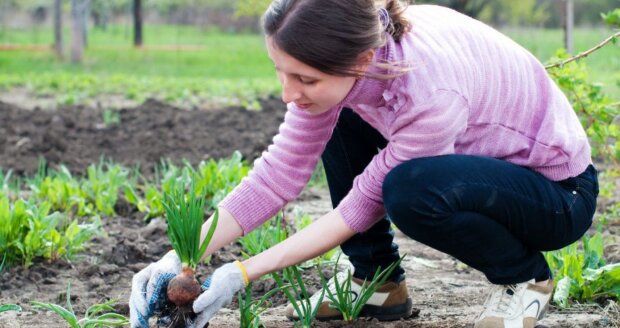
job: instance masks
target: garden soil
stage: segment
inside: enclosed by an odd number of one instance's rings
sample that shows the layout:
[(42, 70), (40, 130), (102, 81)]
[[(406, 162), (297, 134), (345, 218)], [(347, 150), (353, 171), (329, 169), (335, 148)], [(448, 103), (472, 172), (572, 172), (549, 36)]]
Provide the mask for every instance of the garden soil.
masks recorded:
[[(24, 109), (0, 102), (0, 167), (22, 174), (36, 172), (39, 158), (44, 156), (50, 166), (65, 164), (74, 172), (83, 172), (89, 164), (98, 162), (102, 157), (124, 165), (137, 166), (148, 175), (162, 158), (185, 159), (193, 163), (209, 158), (227, 157), (237, 149), (250, 161), (259, 156), (269, 143), (283, 118), (285, 106), (275, 98), (262, 101), (263, 110), (258, 112), (235, 108), (204, 111), (179, 109), (152, 100), (137, 107), (119, 110), (120, 121), (114, 124), (105, 124), (102, 111), (90, 108), (70, 107), (53, 110), (38, 110)], [(18, 303), (25, 309), (20, 313), (11, 312), (0, 314), (0, 328), (35, 327), (68, 327), (57, 315), (30, 308), (30, 301), (36, 300), (66, 305), (67, 285), (71, 284), (71, 302), (80, 316), (89, 305), (112, 299), (118, 299), (117, 311), (128, 315), (128, 301), (132, 276), (150, 263), (160, 258), (170, 247), (166, 234), (166, 224), (159, 218), (144, 224), (143, 216), (120, 198), (116, 216), (103, 218), (106, 234), (93, 238), (88, 249), (71, 261), (38, 262), (28, 269), (12, 268), (0, 273), (0, 303)], [(409, 239), (397, 231), (396, 240), (402, 253), (407, 255), (403, 263), (407, 271), (407, 284), (414, 303), (414, 314), (410, 318), (388, 323), (362, 319), (346, 327), (470, 327), (480, 309), (489, 286), (482, 275), (450, 257)], [(617, 308), (604, 310), (602, 306), (579, 306), (563, 311), (553, 307), (541, 324), (550, 327), (617, 327)], [(332, 209), (326, 188), (312, 187), (305, 190), (296, 202), (287, 206), (287, 213), (296, 205), (315, 218)], [(240, 246), (233, 244), (214, 254), (209, 265), (198, 268), (199, 279), (203, 279), (219, 266), (241, 257)], [(261, 315), (266, 327), (293, 327), (284, 316), (285, 298), (277, 293), (271, 307)], [(210, 327), (239, 327), (236, 299), (229, 307), (222, 310), (211, 322)], [(253, 296), (258, 297), (276, 286), (271, 278), (254, 283)], [(307, 269), (303, 272), (312, 293), (320, 284), (317, 269)], [(317, 323), (315, 327), (344, 327), (342, 322)], [(618, 249), (613, 244), (610, 249), (616, 258)]]

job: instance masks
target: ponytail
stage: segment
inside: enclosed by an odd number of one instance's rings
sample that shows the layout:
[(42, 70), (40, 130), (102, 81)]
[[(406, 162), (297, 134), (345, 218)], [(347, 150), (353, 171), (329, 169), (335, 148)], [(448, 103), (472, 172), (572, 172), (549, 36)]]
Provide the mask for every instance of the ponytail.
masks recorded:
[(411, 29), (411, 23), (407, 19), (404, 14), (408, 6), (400, 0), (385, 0), (385, 8), (389, 14), (390, 18), (390, 22), (386, 28), (386, 32), (387, 32), (392, 36), (394, 40), (398, 42), (404, 33), (405, 33)]

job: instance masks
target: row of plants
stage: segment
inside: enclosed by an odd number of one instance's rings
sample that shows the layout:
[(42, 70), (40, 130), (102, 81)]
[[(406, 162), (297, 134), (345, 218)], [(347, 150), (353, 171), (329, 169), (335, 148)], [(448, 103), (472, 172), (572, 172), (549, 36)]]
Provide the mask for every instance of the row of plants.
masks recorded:
[[(201, 228), (204, 218), (209, 189), (200, 186), (204, 178), (189, 166), (185, 166), (183, 170), (173, 169), (166, 171), (179, 173), (176, 179), (170, 179), (168, 189), (162, 192), (162, 204), (168, 224), (168, 236), (175, 251), (181, 259), (183, 270), (168, 285), (167, 293), (170, 304), (162, 311), (161, 316), (172, 320), (171, 326), (185, 326), (193, 301), (201, 292), (200, 285), (194, 275), (194, 271), (200, 262), (217, 225), (217, 209), (213, 223), (204, 241), (200, 242)], [(283, 292), (293, 305), (300, 318), (294, 325), (298, 327), (310, 327), (315, 317), (318, 306), (310, 304), (310, 296), (301, 273), (304, 268), (294, 265), (272, 275), (278, 286), (256, 300), (252, 299), (252, 284), (248, 285), (238, 296), (241, 327), (265, 327), (259, 315), (269, 307), (271, 297), (278, 292)], [(326, 295), (344, 315), (344, 320), (350, 322), (358, 318), (364, 305), (373, 293), (387, 278), (403, 258), (383, 270), (378, 269), (372, 280), (363, 282), (359, 297), (354, 300), (351, 296), (351, 272), (346, 276), (336, 276), (328, 282), (323, 275), (321, 260), (317, 266)], [(307, 224), (308, 216), (296, 208), (293, 212), (294, 218), (285, 219), (283, 212), (240, 240), (244, 249), (243, 254), (247, 257), (257, 254), (285, 239), (289, 234)], [(127, 318), (114, 312), (113, 301), (92, 305), (86, 312), (83, 318), (78, 318), (71, 305), (70, 284), (67, 290), (67, 303), (66, 307), (51, 303), (31, 302), (33, 309), (47, 310), (58, 314), (73, 328), (80, 328), (104, 326), (122, 326), (128, 323)], [(21, 307), (14, 304), (0, 305), (0, 311), (21, 311)], [(229, 162), (240, 163), (234, 156), (220, 167), (236, 167)], [(334, 273), (340, 270), (338, 257), (333, 266)], [(293, 227), (290, 222), (304, 222)], [(297, 215), (305, 219), (299, 221)]]
[[(192, 187), (196, 193), (204, 195), (206, 200), (205, 208), (206, 212), (213, 212), (218, 204), (248, 173), (250, 168), (239, 152), (234, 152), (229, 158), (203, 161), (194, 166), (187, 162), (177, 165), (169, 161), (163, 161), (150, 179), (140, 175), (139, 171), (103, 161), (89, 166), (83, 176), (75, 176), (62, 164), (56, 169), (49, 169), (44, 161), (40, 162), (38, 172), (32, 177), (15, 177), (9, 172), (0, 171), (0, 249), (2, 268), (18, 264), (28, 267), (36, 257), (52, 260), (64, 256), (69, 258), (84, 247), (84, 243), (95, 234), (102, 233), (101, 217), (109, 219), (115, 215), (118, 201), (122, 198), (143, 214), (145, 222), (165, 215), (163, 194), (173, 192), (176, 185)], [(312, 222), (309, 216), (298, 213), (300, 225), (289, 229), (300, 229)], [(272, 228), (264, 227), (245, 237), (247, 240)], [(318, 173), (316, 179), (318, 185), (321, 179)], [(257, 254), (249, 248), (247, 254)]]
[(0, 269), (19, 264), (28, 267), (38, 258), (52, 260), (62, 257), (72, 259), (74, 254), (84, 248), (86, 242), (94, 235), (103, 233), (101, 218), (111, 219), (116, 213), (115, 208), (120, 197), (124, 198), (144, 214), (145, 220), (164, 215), (164, 207), (162, 202), (163, 192), (171, 192), (175, 184), (188, 184), (193, 180), (196, 191), (207, 196), (207, 211), (213, 211), (217, 203), (240, 182), (250, 169), (237, 151), (228, 159), (203, 161), (193, 168), (188, 162), (179, 167), (169, 162), (162, 163), (153, 183), (140, 175), (137, 170), (133, 170), (114, 164), (102, 162), (88, 167), (84, 176), (74, 177), (67, 168), (61, 165), (58, 169), (48, 169), (44, 161), (40, 163), (38, 173), (31, 177), (14, 177), (9, 173), (0, 172), (0, 255)]
[(186, 108), (194, 108), (206, 103), (224, 106), (240, 105), (252, 109), (261, 109), (257, 99), (266, 95), (276, 93), (279, 89), (276, 80), (262, 79), (214, 79), (194, 77), (156, 77), (146, 76), (140, 77), (127, 74), (114, 74), (110, 75), (86, 73), (77, 74), (70, 72), (37, 72), (33, 73), (0, 73), (0, 90), (7, 90), (17, 87), (23, 87), (32, 94), (38, 97), (53, 97), (59, 105), (89, 104), (95, 106), (96, 102), (88, 103), (100, 95), (118, 95), (125, 99), (139, 103), (143, 102), (150, 97)]

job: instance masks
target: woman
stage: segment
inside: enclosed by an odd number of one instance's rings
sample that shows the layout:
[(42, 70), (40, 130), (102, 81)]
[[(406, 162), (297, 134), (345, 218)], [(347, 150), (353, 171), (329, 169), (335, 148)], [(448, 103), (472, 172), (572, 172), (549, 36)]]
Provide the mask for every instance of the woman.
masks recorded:
[[(533, 55), (492, 28), (449, 9), (429, 5), (404, 8), (398, 0), (388, 0), (377, 7), (373, 0), (275, 0), (263, 17), (267, 49), (283, 88), (282, 100), (289, 105), (285, 120), (271, 146), (255, 164), (252, 172), (220, 205), (220, 221), (207, 255), (257, 227), (300, 193), (322, 154), (334, 209), (303, 230), (265, 252), (242, 262), (229, 263), (214, 271), (209, 289), (193, 303), (199, 316), (195, 327), (201, 327), (248, 282), (268, 273), (308, 260), (340, 244), (354, 267), (354, 289), (365, 278), (400, 258), (389, 222), (394, 223), (405, 235), (450, 255), (480, 271), (494, 284), (481, 314), (475, 320), (475, 327), (534, 327), (544, 313), (553, 289), (553, 279), (541, 252), (561, 248), (580, 238), (591, 224), (599, 187), (586, 135), (568, 101)], [(172, 252), (135, 275), (130, 303), (132, 327), (139, 327), (155, 309), (159, 293), (153, 291), (166, 282), (166, 274), (179, 272), (178, 258)], [(411, 313), (411, 302), (404, 280), (404, 271), (400, 267), (365, 308), (365, 315), (387, 320), (405, 317)], [(317, 316), (322, 319), (338, 318), (336, 311), (324, 305)], [(211, 219), (203, 225), (203, 232), (210, 228)], [(287, 315), (294, 319), (296, 315), (289, 309)]]

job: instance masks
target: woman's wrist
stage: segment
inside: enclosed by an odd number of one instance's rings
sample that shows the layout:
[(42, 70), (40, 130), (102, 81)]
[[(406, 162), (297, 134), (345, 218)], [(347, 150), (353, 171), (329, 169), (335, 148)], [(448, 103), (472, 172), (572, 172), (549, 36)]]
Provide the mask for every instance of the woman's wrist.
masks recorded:
[(271, 261), (267, 260), (261, 260), (260, 258), (263, 253), (248, 259), (240, 263), (245, 269), (247, 276), (249, 282), (256, 280), (262, 276), (271, 272), (277, 270), (277, 267), (272, 267), (269, 265)]

